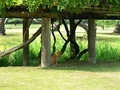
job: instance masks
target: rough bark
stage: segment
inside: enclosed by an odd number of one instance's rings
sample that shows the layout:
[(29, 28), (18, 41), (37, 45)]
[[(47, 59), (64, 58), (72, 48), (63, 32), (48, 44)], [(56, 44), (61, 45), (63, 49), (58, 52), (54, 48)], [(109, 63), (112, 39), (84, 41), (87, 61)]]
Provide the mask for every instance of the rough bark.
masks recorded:
[(77, 25), (79, 25), (81, 21), (80, 19), (77, 23), (75, 23), (75, 19), (69, 19), (70, 23), (70, 40), (69, 38), (70, 42), (70, 58), (73, 59), (74, 59), (79, 52), (79, 47), (76, 41), (76, 37), (75, 33)]
[(62, 50), (61, 51), (63, 54), (64, 50), (66, 50), (67, 45), (70, 41), (70, 60), (72, 57), (72, 59), (76, 57), (79, 52), (79, 47), (76, 41), (75, 36), (75, 32), (77, 25), (79, 25), (81, 21), (80, 19), (77, 23), (75, 23), (75, 19), (69, 19), (70, 23), (70, 30), (69, 30), (67, 25), (64, 19), (62, 19), (62, 24), (63, 22), (67, 35), (68, 40), (67, 38), (67, 40), (63, 38), (65, 41), (65, 45), (64, 43)]

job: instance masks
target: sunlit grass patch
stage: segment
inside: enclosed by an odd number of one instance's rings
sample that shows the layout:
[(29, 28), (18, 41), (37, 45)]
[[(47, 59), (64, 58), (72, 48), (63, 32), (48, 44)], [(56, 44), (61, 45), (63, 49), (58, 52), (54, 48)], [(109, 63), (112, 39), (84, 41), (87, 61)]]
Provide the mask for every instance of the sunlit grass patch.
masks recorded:
[(95, 65), (91, 65), (87, 63), (83, 62), (72, 62), (62, 63), (57, 67), (49, 67), (45, 68), (37, 67), (1, 67), (0, 70), (0, 81), (1, 79), (0, 85), (0, 89), (3, 90), (8, 90), (6, 89), (12, 90), (16, 90), (14, 89), (21, 90), (27, 90), (25, 89), (34, 90), (32, 89), (39, 90), (64, 90), (87, 90), (89, 87), (89, 90), (94, 90), (92, 89), (99, 90), (119, 90), (120, 86), (119, 87), (120, 79), (120, 69), (119, 67), (120, 63), (116, 62), (99, 62)]

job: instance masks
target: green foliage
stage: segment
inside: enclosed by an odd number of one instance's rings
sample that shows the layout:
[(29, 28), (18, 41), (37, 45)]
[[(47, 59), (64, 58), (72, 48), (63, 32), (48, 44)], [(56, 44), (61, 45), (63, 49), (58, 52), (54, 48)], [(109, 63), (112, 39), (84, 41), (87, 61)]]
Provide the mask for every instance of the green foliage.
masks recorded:
[(0, 14), (3, 14), (1, 15), (5, 14), (6, 10), (5, 12), (5, 2), (6, 1), (2, 0), (0, 2)]
[(23, 60), (22, 62), (23, 59), (22, 57), (23, 53), (22, 55), (22, 50), (20, 50), (15, 52), (11, 54), (10, 54), (8, 59), (10, 67), (11, 66), (22, 66)]
[[(18, 6), (22, 6), (20, 5), (28, 7), (28, 10), (31, 12), (35, 12), (39, 7), (40, 6), (41, 6), (46, 9), (47, 8), (52, 9), (52, 11), (54, 7), (57, 8), (56, 11), (67, 11), (72, 13), (73, 12), (79, 13), (80, 8), (83, 8), (94, 5), (94, 6), (98, 6), (100, 2), (100, 0), (1, 0), (0, 3), (0, 13), (3, 14), (5, 13), (5, 8), (8, 8)], [(118, 8), (120, 5), (120, 4), (119, 0), (106, 0), (106, 1), (103, 5), (103, 7), (108, 8), (109, 8), (111, 3), (112, 7), (111, 9), (117, 11), (119, 11), (120, 9), (120, 8)]]
[(35, 41), (35, 42), (30, 44), (30, 48), (29, 53), (30, 51), (29, 56), (29, 57), (30, 63), (29, 61), (30, 66), (35, 66), (39, 65), (39, 61), (38, 58), (41, 46), (40, 47), (40, 42)]
[(23, 0), (4, 0), (6, 5), (8, 6), (6, 7), (14, 6), (18, 6), (22, 4), (23, 4)]
[[(120, 60), (120, 53), (119, 55), (120, 51), (119, 44), (118, 47), (113, 45), (108, 44), (111, 42), (108, 42), (108, 43), (104, 41), (102, 42), (97, 43), (96, 47), (97, 51), (96, 49), (97, 60), (102, 60), (106, 61), (109, 60), (107, 61), (114, 60)], [(104, 43), (104, 44), (103, 45), (103, 43)]]
[(120, 24), (120, 20), (96, 20), (97, 27), (98, 26), (104, 26), (108, 27), (117, 26), (115, 25)]
[(0, 57), (0, 66), (9, 66), (10, 65), (8, 60), (8, 56), (4, 56), (6, 57)]
[[(24, 0), (24, 2), (26, 5), (27, 6), (28, 6), (29, 11), (32, 12), (36, 11), (38, 9), (36, 8), (40, 8), (38, 7), (42, 4), (42, 0)], [(46, 1), (47, 0), (45, 0), (45, 1)]]

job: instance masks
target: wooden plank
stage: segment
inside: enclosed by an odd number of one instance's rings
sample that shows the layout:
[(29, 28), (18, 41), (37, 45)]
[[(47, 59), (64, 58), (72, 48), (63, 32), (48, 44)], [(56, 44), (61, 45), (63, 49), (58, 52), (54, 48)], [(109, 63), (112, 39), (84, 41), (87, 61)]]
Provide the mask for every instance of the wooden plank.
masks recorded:
[[(58, 12), (60, 13), (45, 12), (39, 12), (31, 13), (27, 11), (7, 11), (4, 17), (11, 18), (32, 18), (30, 17), (39, 18), (43, 17), (56, 18), (63, 18), (68, 19), (66, 18), (81, 19), (89, 19), (87, 18), (96, 19), (120, 19), (120, 11), (119, 13), (113, 12), (113, 13), (108, 11), (106, 12), (107, 11), (102, 11), (88, 10), (80, 10), (82, 11), (78, 14), (73, 13), (73, 14), (65, 12), (66, 13)], [(1, 14), (0, 16), (2, 17)]]
[(89, 62), (95, 64), (96, 62), (96, 51), (95, 47), (96, 33), (95, 24), (95, 20), (93, 19), (89, 19), (88, 22), (88, 51), (89, 57), (88, 55)]
[[(24, 18), (23, 21), (23, 43), (27, 41), (29, 38), (29, 29), (26, 28), (28, 28), (28, 24), (29, 20), (28, 18)], [(29, 45), (26, 45), (23, 49), (23, 66), (28, 66), (29, 64)]]
[(49, 18), (43, 17), (42, 20), (42, 46), (41, 59), (41, 67), (45, 67), (50, 66), (51, 62), (50, 64), (50, 51), (51, 53), (50, 49), (51, 45), (50, 44), (51, 39), (50, 38), (50, 29), (51, 19)]

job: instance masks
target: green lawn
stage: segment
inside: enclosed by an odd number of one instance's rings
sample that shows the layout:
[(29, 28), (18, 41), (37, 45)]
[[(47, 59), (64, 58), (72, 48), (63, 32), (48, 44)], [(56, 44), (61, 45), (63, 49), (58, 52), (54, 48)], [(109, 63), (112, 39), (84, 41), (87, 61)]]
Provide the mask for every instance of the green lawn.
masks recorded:
[[(73, 61), (67, 62), (60, 62), (58, 63), (59, 67), (55, 67), (41, 68), (40, 66), (34, 67), (28, 66), (30, 67), (0, 67), (0, 90), (120, 90), (120, 62), (119, 47), (120, 36), (118, 35), (111, 34), (112, 30), (103, 31), (101, 29), (97, 34), (96, 40), (97, 48), (98, 51), (100, 55), (98, 56), (102, 57), (103, 55), (106, 57), (112, 56), (116, 57), (116, 53), (118, 55), (116, 59), (114, 61), (110, 61), (103, 58), (103, 61), (97, 61), (97, 64), (93, 65), (88, 63), (88, 61), (84, 61), (74, 62)], [(22, 29), (18, 28), (14, 29), (10, 26), (9, 25), (7, 31), (7, 36), (0, 36), (0, 50), (2, 51), (8, 49), (21, 43), (22, 43)], [(88, 45), (84, 42), (88, 42), (87, 41), (85, 36), (82, 40), (77, 39), (79, 43), (79, 44), (82, 48), (82, 44), (81, 46), (82, 43), (84, 47)], [(82, 31), (77, 31), (77, 37), (81, 36), (85, 34), (85, 30), (80, 30)], [(34, 29), (30, 29), (30, 37), (37, 29), (38, 28)], [(61, 42), (57, 47), (57, 49), (61, 49), (61, 45), (63, 44), (62, 40)], [(39, 50), (39, 49), (34, 47), (36, 47), (36, 42), (34, 46), (33, 49), (34, 53), (36, 52), (36, 49)], [(15, 58), (16, 59), (15, 57), (11, 55), (12, 57), (11, 59), (10, 56), (8, 61)], [(56, 31), (57, 38), (60, 38), (57, 32)], [(20, 58), (21, 57), (23, 57), (18, 55), (18, 62)], [(108, 50), (102, 50), (106, 48), (110, 50), (106, 51)], [(40, 37), (38, 37), (37, 40), (40, 40)], [(111, 51), (111, 49), (115, 49), (116, 50)], [(66, 54), (70, 54), (68, 52), (68, 50)], [(103, 43), (105, 43), (105, 48)], [(100, 52), (99, 51), (102, 51), (102, 53)], [(33, 59), (32, 57), (31, 60)]]
[(95, 65), (91, 65), (86, 62), (74, 62), (60, 63), (58, 67), (54, 67), (42, 68), (38, 66), (39, 67), (1, 67), (0, 70), (0, 90), (119, 90), (120, 88), (120, 67), (120, 61), (116, 62), (99, 62)]
[[(17, 26), (16, 26), (13, 24), (6, 24), (6, 34), (8, 35), (4, 36), (0, 36), (0, 51), (8, 50), (9, 49), (22, 43), (23, 36), (22, 31), (22, 24), (17, 24)], [(29, 30), (29, 37), (31, 37), (38, 29), (41, 25), (37, 24), (33, 25), (35, 24), (31, 25), (30, 29)]]

